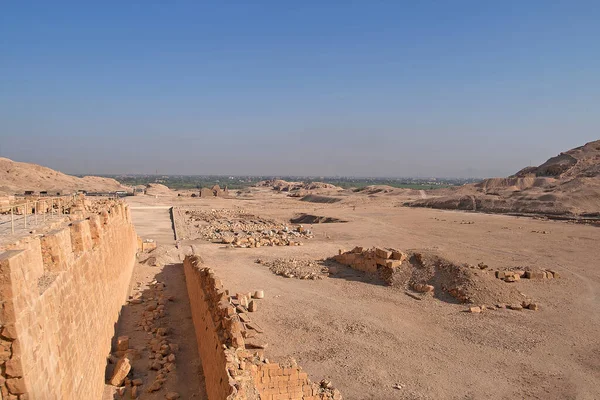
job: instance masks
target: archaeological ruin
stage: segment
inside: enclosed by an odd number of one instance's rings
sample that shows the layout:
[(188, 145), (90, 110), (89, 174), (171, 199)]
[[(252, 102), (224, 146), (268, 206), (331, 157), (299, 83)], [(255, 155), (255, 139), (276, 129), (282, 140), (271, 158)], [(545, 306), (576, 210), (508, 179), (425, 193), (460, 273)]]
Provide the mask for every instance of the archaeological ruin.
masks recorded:
[[(14, 400), (52, 400), (105, 399), (106, 387), (113, 385), (116, 398), (142, 398), (160, 390), (166, 378), (160, 377), (174, 371), (179, 346), (166, 341), (167, 327), (157, 328), (155, 321), (164, 316), (164, 305), (167, 299), (161, 291), (165, 284), (155, 282), (152, 287), (158, 302), (147, 301), (143, 306), (146, 319), (139, 327), (153, 336), (148, 348), (152, 364), (150, 368), (157, 370), (156, 380), (145, 388), (141, 379), (134, 379), (132, 375), (134, 362), (139, 356), (139, 350), (131, 346), (128, 336), (119, 336), (115, 343), (116, 329), (124, 304), (141, 304), (147, 298), (131, 296), (132, 273), (139, 253), (156, 250), (156, 242), (138, 237), (133, 225), (129, 207), (125, 202), (114, 200), (102, 203), (100, 208), (82, 200), (61, 226), (27, 235), (3, 247), (0, 256), (0, 352), (0, 398)], [(207, 399), (257, 400), (296, 399), (314, 400), (341, 399), (341, 393), (328, 382), (312, 383), (303, 369), (294, 362), (279, 363), (268, 359), (264, 348), (251, 345), (251, 338), (263, 328), (250, 320), (249, 314), (256, 311), (264, 292), (230, 294), (225, 285), (198, 255), (189, 255), (184, 259), (183, 268), (194, 329), (186, 333), (197, 342)], [(175, 392), (168, 392), (166, 399), (176, 399), (181, 396)]]

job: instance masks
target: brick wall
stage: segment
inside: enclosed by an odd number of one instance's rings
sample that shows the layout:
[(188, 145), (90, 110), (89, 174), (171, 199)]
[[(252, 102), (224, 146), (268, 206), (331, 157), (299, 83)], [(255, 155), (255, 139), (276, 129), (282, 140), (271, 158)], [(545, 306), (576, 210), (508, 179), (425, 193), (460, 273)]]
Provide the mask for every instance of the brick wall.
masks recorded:
[(250, 323), (243, 323), (238, 312), (244, 309), (239, 303), (240, 299), (230, 296), (212, 270), (203, 266), (201, 258), (197, 256), (187, 256), (184, 261), (185, 275), (199, 351), (203, 366), (206, 386), (209, 400), (259, 400), (307, 400), (342, 399), (339, 391), (326, 386), (311, 383), (306, 373), (296, 365), (285, 365), (267, 361), (263, 349), (246, 349), (245, 339), (249, 335)]
[(122, 304), (125, 302), (135, 260), (137, 242), (128, 207), (119, 201), (97, 215), (40, 236), (22, 240), (0, 255), (0, 387), (1, 399), (60, 400), (101, 399), (105, 379), (106, 356), (110, 353), (111, 341)]

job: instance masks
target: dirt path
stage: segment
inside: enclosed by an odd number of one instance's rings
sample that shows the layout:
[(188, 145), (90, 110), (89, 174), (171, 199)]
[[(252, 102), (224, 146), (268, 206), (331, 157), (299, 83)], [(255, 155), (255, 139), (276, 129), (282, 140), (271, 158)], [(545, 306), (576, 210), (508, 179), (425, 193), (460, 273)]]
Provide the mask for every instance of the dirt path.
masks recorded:
[[(164, 255), (158, 259), (169, 261), (153, 266), (151, 262), (136, 265), (133, 271), (131, 296), (134, 300), (124, 306), (118, 324), (116, 337), (123, 336), (129, 337), (129, 348), (134, 350), (131, 379), (141, 379), (141, 385), (137, 390), (139, 399), (155, 400), (164, 399), (167, 393), (176, 392), (184, 399), (207, 400), (204, 385), (201, 362), (198, 353), (181, 260), (184, 254), (175, 248), (173, 231), (168, 207), (136, 207), (134, 204), (131, 208), (132, 217), (137, 232), (142, 238), (155, 239), (159, 247), (156, 252)], [(164, 353), (165, 364), (161, 366), (161, 370), (155, 370), (153, 364), (157, 363), (155, 342), (168, 343)], [(124, 397), (121, 397), (108, 387), (105, 400), (112, 399), (131, 398), (132, 387), (128, 386)], [(162, 316), (156, 319), (149, 317), (150, 309), (160, 310), (161, 303), (164, 308), (161, 312)], [(166, 335), (158, 334), (157, 328), (166, 328)], [(154, 385), (160, 389), (151, 392), (147, 391)], [(162, 379), (161, 372), (164, 377), (162, 384), (156, 384)], [(174, 364), (169, 371), (165, 372), (170, 364)]]

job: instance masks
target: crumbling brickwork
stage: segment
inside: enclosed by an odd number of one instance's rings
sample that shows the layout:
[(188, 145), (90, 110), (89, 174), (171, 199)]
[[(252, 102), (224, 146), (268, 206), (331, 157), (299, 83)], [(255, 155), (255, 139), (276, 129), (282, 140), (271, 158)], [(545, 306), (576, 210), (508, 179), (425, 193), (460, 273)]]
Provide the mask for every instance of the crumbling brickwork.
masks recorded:
[(201, 258), (197, 256), (188, 256), (184, 261), (184, 267), (193, 320), (204, 371), (207, 392), (209, 400), (259, 400), (309, 400), (342, 399), (341, 393), (327, 385), (319, 385), (311, 383), (306, 373), (296, 365), (286, 365), (270, 362), (264, 357), (264, 349), (246, 349), (245, 339), (248, 335), (248, 324), (242, 322), (236, 310), (236, 300), (224, 288), (222, 283), (210, 268), (203, 267)]
[(370, 273), (376, 273), (386, 282), (391, 283), (394, 274), (397, 270), (407, 258), (407, 255), (401, 251), (394, 249), (387, 249), (378, 247), (367, 249), (358, 246), (347, 252), (340, 250), (339, 255), (332, 257), (335, 261), (348, 266), (354, 269)]
[(111, 340), (121, 307), (126, 299), (137, 247), (136, 237), (127, 206), (123, 203), (116, 203), (109, 209), (88, 219), (74, 222), (70, 226), (49, 232), (45, 235), (24, 239), (0, 255), (0, 372), (0, 398), (15, 400), (73, 400), (101, 398), (103, 392), (106, 357), (110, 353)]

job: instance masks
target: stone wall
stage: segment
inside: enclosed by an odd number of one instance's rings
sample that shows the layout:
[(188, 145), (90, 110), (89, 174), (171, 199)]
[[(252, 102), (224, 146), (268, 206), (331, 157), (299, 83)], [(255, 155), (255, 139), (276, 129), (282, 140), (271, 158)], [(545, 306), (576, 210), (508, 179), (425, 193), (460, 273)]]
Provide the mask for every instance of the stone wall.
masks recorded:
[(102, 395), (105, 379), (106, 358), (110, 351), (114, 328), (127, 295), (137, 248), (137, 241), (127, 205), (119, 202), (107, 209), (84, 220), (76, 221), (66, 227), (52, 231), (44, 235), (23, 239), (0, 255), (0, 391), (2, 399), (59, 400), (99, 399)]
[(298, 400), (302, 399), (306, 400), (343, 399), (338, 391), (332, 388), (329, 383), (320, 385), (311, 383), (306, 373), (295, 364), (285, 365), (268, 361), (265, 357), (263, 349), (246, 348), (246, 338), (253, 334), (249, 331), (260, 329), (256, 324), (252, 324), (245, 318), (243, 294), (232, 297), (211, 269), (203, 267), (201, 258), (197, 256), (187, 256), (184, 261), (184, 267), (194, 326), (203, 367), (207, 391), (209, 400), (259, 400), (280, 400), (289, 399)]
[(394, 249), (382, 248), (376, 247), (368, 249), (358, 246), (347, 252), (340, 250), (338, 255), (332, 258), (337, 262), (363, 272), (373, 273), (378, 275), (389, 284), (393, 283), (395, 273), (407, 258), (407, 254), (401, 251)]

